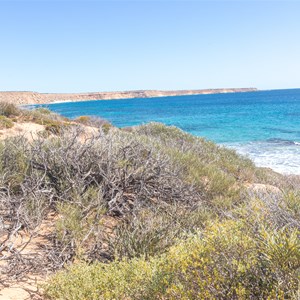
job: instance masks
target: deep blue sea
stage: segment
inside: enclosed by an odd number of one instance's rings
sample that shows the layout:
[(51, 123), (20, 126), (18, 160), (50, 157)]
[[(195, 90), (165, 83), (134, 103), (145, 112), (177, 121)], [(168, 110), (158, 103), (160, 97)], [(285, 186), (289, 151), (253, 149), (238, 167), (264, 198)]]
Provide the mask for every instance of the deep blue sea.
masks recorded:
[(142, 98), (118, 100), (56, 103), (47, 105), (48, 108), (58, 113), (71, 118), (75, 118), (82, 115), (90, 115), (99, 116), (108, 120), (116, 126), (121, 127), (143, 124), (152, 121), (161, 122), (168, 125), (175, 125), (192, 134), (204, 137), (219, 144), (236, 149), (240, 153), (249, 157), (259, 166), (269, 167), (281, 173), (287, 173), (300, 174), (300, 89), (291, 89), (289, 90), (279, 90), (239, 93), (203, 95), (179, 96), (152, 98)]

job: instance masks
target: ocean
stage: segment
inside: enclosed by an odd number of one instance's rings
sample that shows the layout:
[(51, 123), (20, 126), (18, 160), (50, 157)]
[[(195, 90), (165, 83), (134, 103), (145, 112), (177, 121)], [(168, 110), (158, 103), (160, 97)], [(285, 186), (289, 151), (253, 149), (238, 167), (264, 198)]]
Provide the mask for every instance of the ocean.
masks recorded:
[(278, 90), (238, 93), (180, 96), (152, 98), (141, 98), (103, 101), (73, 102), (56, 103), (45, 105), (51, 110), (70, 118), (86, 115), (100, 116), (118, 127), (124, 127), (142, 124), (153, 121), (176, 126), (194, 135), (204, 137), (217, 143), (234, 149), (239, 153), (252, 159), (257, 166), (269, 167), (281, 173), (292, 174), (300, 174), (300, 89), (290, 89), (288, 90)]

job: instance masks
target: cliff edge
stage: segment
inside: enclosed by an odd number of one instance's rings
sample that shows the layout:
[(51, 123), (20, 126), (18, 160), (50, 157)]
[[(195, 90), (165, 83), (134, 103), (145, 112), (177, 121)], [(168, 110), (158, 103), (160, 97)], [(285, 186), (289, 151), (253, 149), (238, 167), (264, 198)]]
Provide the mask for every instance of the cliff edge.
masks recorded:
[(103, 92), (81, 93), (42, 93), (26, 91), (18, 92), (20, 91), (10, 91), (0, 92), (0, 101), (10, 102), (17, 105), (34, 104), (45, 104), (58, 101), (73, 101), (104, 100), (122, 99), (135, 98), (144, 98), (157, 97), (174, 96), (191, 95), (210, 94), (225, 93), (248, 92), (252, 92), (258, 90), (255, 88), (228, 88), (224, 89), (214, 89), (192, 90), (165, 91), (161, 90), (146, 90), (134, 91), (112, 92)]

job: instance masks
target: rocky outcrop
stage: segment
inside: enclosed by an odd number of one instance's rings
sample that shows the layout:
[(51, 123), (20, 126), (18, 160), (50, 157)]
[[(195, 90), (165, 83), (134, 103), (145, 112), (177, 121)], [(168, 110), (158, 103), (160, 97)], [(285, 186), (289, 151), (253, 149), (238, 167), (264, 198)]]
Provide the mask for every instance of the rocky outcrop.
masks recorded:
[(146, 90), (134, 91), (112, 92), (104, 92), (82, 93), (49, 93), (27, 92), (28, 91), (20, 92), (14, 91), (4, 92), (0, 92), (0, 101), (12, 102), (17, 105), (34, 104), (44, 104), (59, 101), (77, 101), (100, 100), (125, 99), (130, 98), (142, 98), (159, 97), (172, 96), (191, 95), (208, 94), (225, 93), (248, 92), (257, 91), (257, 88), (230, 88), (226, 89), (216, 89), (194, 90), (162, 91), (164, 90)]

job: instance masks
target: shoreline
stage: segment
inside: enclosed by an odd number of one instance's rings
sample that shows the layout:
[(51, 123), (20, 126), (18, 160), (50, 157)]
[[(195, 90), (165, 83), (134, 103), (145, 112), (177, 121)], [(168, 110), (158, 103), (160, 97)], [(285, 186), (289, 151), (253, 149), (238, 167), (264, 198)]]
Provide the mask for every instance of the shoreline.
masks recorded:
[[(257, 167), (270, 168), (275, 172), (279, 173), (283, 175), (288, 175), (300, 176), (300, 171), (293, 169), (296, 167), (288, 164), (284, 167), (275, 165), (272, 161), (279, 153), (259, 153), (254, 157), (253, 153), (246, 151), (241, 147), (234, 146), (228, 147), (227, 143), (217, 143), (218, 145), (233, 149), (241, 155), (245, 156), (249, 158), (254, 162)], [(34, 107), (40, 105), (69, 103), (76, 102), (97, 101), (122, 100), (126, 100), (135, 99), (137, 98), (114, 98), (97, 100), (93, 99), (76, 99), (56, 100), (52, 102), (44, 103), (29, 103), (18, 105), (21, 107), (25, 108), (30, 106)], [(208, 94), (227, 93), (237, 93), (242, 91), (235, 89), (236, 90), (231, 89), (230, 92), (222, 90), (213, 90), (208, 93), (202, 89), (202, 95)], [(178, 96), (199, 95), (198, 92), (200, 91), (188, 91), (190, 94), (186, 94), (186, 91), (173, 91), (169, 93), (178, 93)], [(148, 97), (144, 97), (142, 98), (165, 97), (171, 97), (175, 95), (153, 95)], [(75, 96), (81, 96), (87, 94), (72, 94)], [(252, 92), (254, 91), (245, 90), (244, 88), (243, 92)], [(61, 94), (44, 94), (52, 96)], [(8, 93), (20, 93), (18, 92), (5, 92)], [(198, 94), (191, 94), (192, 92), (196, 92)], [(28, 92), (20, 92), (23, 93), (30, 93)], [(114, 95), (115, 96), (114, 92), (110, 92)], [(247, 142), (246, 144), (242, 146), (247, 146)], [(64, 95), (70, 95), (69, 93)], [(299, 145), (296, 142), (295, 145)], [(264, 161), (264, 163), (261, 162)]]
[[(274, 172), (278, 173), (285, 176), (296, 176), (300, 178), (300, 170), (298, 166), (288, 164), (284, 164), (285, 157), (279, 157), (274, 153), (267, 153), (269, 152), (262, 153), (258, 153), (255, 155), (249, 151), (247, 151), (243, 150), (243, 147), (225, 146), (225, 148), (234, 150), (240, 155), (249, 159), (254, 163), (256, 167), (261, 168), (265, 168), (270, 169)], [(278, 162), (281, 161), (281, 164)], [(287, 151), (290, 149), (286, 149)]]
[(98, 92), (76, 93), (42, 93), (26, 91), (0, 91), (0, 102), (10, 102), (16, 105), (27, 105), (48, 104), (70, 102), (97, 101), (143, 98), (149, 98), (162, 97), (177, 96), (200, 95), (231, 93), (254, 92), (259, 90), (256, 88), (222, 88), (220, 89), (212, 89), (190, 90), (176, 90), (172, 91), (156, 90), (123, 91), (119, 92)]

